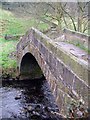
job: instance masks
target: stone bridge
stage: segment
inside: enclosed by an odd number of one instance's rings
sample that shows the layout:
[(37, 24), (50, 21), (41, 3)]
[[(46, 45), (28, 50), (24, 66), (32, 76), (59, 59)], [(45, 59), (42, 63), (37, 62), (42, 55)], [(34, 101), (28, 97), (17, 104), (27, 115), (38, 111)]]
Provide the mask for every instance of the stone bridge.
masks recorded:
[[(64, 35), (54, 40), (48, 37), (41, 32), (34, 28), (31, 28), (21, 39), (17, 46), (17, 57), (19, 72), (21, 79), (25, 79), (30, 78), (30, 79), (39, 78), (43, 76), (44, 75), (50, 86), (50, 88), (57, 104), (61, 114), (66, 115), (68, 105), (73, 101), (71, 100), (76, 100), (78, 103), (78, 100), (82, 99), (87, 107), (88, 106), (89, 106), (89, 81), (90, 69), (88, 65), (88, 54), (84, 51), (76, 47), (72, 44), (69, 43), (71, 42), (67, 42), (67, 40), (71, 40), (72, 42), (72, 38), (76, 39), (82, 38), (82, 43), (85, 43), (85, 45), (89, 45), (86, 43), (90, 40), (86, 40), (86, 37), (82, 35), (82, 36), (78, 33), (75, 38), (75, 33), (70, 32), (70, 30), (68, 33), (68, 30), (64, 30)], [(73, 33), (73, 37), (72, 36)], [(71, 39), (70, 37), (71, 35)]]

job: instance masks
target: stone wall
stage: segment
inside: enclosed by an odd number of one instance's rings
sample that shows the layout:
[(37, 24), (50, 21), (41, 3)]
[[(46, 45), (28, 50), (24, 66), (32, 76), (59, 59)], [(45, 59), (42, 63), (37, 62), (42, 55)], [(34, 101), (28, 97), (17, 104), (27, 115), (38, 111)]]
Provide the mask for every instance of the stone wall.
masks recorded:
[(86, 35), (82, 33), (71, 30), (67, 29), (64, 29), (63, 32), (65, 36), (65, 40), (69, 42), (77, 45), (81, 44), (81, 46), (85, 46), (83, 47), (88, 48), (89, 47), (90, 48), (89, 46), (90, 42), (90, 36)]
[(20, 68), (20, 64), (23, 56), (28, 52), (29, 52), (34, 56), (43, 72), (43, 73), (47, 80), (50, 86), (52, 92), (55, 98), (55, 99), (60, 111), (60, 113), (66, 115), (68, 106), (72, 100), (72, 99), (77, 100), (79, 100), (82, 96), (83, 101), (84, 101), (86, 106), (88, 106), (88, 102), (89, 98), (88, 99), (89, 93), (89, 87), (88, 76), (90, 73), (90, 69), (88, 68), (88, 64), (75, 57), (70, 54), (66, 53), (64, 50), (59, 47), (49, 38), (45, 35), (39, 31), (33, 28), (30, 30), (29, 30), (17, 46), (17, 51), (19, 68)]

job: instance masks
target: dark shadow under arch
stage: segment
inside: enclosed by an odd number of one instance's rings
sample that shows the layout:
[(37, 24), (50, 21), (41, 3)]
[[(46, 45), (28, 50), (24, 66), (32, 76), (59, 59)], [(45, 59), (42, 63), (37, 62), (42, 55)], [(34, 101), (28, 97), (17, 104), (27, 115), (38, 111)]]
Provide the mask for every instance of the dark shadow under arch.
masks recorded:
[(29, 53), (26, 53), (23, 57), (21, 61), (20, 69), (20, 73), (21, 79), (35, 79), (44, 77), (43, 73), (35, 58), (32, 54), (28, 52)]

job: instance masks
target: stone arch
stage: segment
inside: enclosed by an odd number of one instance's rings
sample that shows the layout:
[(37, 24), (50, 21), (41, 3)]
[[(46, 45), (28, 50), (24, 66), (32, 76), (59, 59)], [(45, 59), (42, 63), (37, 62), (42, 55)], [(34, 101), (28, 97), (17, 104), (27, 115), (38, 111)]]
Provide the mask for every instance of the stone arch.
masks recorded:
[(38, 78), (39, 79), (43, 77), (44, 77), (43, 73), (35, 57), (29, 52), (25, 53), (25, 54), (22, 58), (20, 64), (20, 78), (23, 79), (37, 79)]

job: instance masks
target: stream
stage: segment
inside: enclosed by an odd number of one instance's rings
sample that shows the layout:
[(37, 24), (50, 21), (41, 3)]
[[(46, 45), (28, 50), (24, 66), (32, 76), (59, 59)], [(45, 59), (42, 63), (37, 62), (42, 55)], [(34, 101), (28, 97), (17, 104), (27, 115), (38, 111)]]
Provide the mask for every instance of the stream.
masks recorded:
[(23, 118), (27, 120), (61, 120), (61, 117), (53, 113), (57, 112), (58, 114), (58, 108), (56, 104), (55, 103), (54, 98), (49, 88), (49, 86), (46, 80), (44, 79), (42, 80), (41, 78), (40, 80), (36, 79), (37, 80), (6, 80), (2, 82), (2, 87), (0, 87), (0, 102), (1, 106), (0, 109), (2, 112), (2, 114), (0, 114), (0, 117), (5, 119), (11, 118), (9, 119), (15, 118), (16, 120), (23, 119)]

